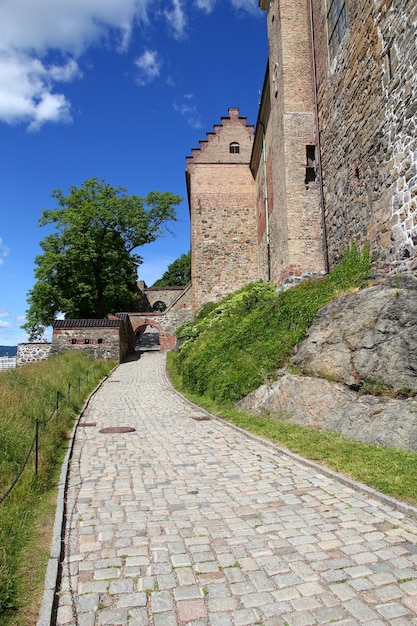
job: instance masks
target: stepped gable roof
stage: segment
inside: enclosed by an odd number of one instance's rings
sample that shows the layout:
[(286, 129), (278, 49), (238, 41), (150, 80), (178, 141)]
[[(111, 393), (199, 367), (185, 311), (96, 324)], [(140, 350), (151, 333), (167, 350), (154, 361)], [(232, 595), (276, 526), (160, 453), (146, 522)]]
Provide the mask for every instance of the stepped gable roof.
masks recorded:
[(121, 325), (122, 321), (121, 319), (66, 319), (62, 320), (55, 320), (53, 325), (53, 329), (61, 329), (84, 328), (109, 328), (113, 327), (117, 328)]
[(201, 153), (205, 151), (209, 145), (221, 132), (225, 125), (232, 123), (232, 124), (237, 123), (246, 128), (248, 132), (254, 134), (254, 125), (250, 124), (247, 124), (247, 116), (239, 116), (239, 108), (235, 107), (228, 108), (229, 116), (221, 116), (221, 123), (213, 125), (213, 132), (206, 132), (206, 140), (199, 140), (199, 148), (194, 148), (191, 150), (192, 154), (186, 157), (186, 161), (188, 164), (192, 163), (194, 157), (198, 157)]

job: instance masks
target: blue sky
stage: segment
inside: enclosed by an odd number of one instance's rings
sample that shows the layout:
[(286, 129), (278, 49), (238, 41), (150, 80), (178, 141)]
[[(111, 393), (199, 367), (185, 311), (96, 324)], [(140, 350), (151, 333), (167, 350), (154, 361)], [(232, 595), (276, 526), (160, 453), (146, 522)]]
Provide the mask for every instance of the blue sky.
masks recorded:
[(42, 210), (56, 207), (50, 193), (55, 189), (68, 190), (95, 176), (113, 185), (126, 187), (128, 193), (144, 196), (151, 190), (170, 191), (185, 198), (177, 210), (178, 221), (174, 227), (175, 236), (169, 235), (136, 251), (145, 259), (138, 276), (150, 285), (162, 275), (169, 264), (189, 249), (189, 221), (185, 182), (185, 158), (232, 107), (238, 107), (249, 123), (255, 124), (267, 58), (266, 15), (258, 7), (258, 0), (59, 0), (0, 0), (0, 345), (12, 345), (28, 340), (21, 328), (27, 306), (26, 297), (34, 282), (34, 258), (40, 252), (39, 243), (48, 232), (37, 225)]

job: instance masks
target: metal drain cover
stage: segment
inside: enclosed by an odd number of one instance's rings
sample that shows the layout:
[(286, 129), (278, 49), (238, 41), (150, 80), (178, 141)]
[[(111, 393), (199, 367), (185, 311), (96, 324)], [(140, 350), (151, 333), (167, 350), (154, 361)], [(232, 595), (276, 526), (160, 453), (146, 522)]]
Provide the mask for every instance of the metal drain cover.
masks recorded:
[(79, 423), (79, 426), (82, 427), (95, 427), (96, 425), (96, 423), (94, 422), (86, 422), (82, 423)]
[(136, 429), (132, 427), (125, 426), (121, 426), (119, 427), (109, 427), (101, 429), (100, 430), (99, 432), (104, 434), (121, 433), (135, 432)]
[(205, 416), (192, 416), (192, 419), (196, 421), (209, 421), (211, 418), (207, 416), (203, 415)]

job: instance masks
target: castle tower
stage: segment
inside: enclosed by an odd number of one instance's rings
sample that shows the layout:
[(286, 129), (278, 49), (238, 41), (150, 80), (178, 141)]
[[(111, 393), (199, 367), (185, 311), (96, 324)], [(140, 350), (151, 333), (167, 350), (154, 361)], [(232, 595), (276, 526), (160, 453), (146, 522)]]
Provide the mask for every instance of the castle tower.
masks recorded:
[(323, 273), (326, 268), (318, 164), (318, 152), (312, 68), (308, 4), (305, 0), (259, 0), (260, 9), (267, 10), (269, 61), (259, 113), (251, 165), (253, 175), (256, 179), (257, 195), (258, 237), (262, 262), (262, 278), (279, 284), (290, 277)]
[(220, 125), (214, 125), (214, 131), (206, 134), (207, 139), (200, 142), (200, 147), (192, 150), (192, 156), (187, 157), (186, 175), (191, 227), (191, 258), (192, 308), (195, 313), (205, 302), (216, 301), (249, 283), (260, 279), (257, 263), (257, 236), (255, 204), (255, 183), (249, 167), (254, 135), (253, 126), (246, 123), (246, 117), (239, 117), (239, 108), (229, 108), (229, 117), (222, 117)]

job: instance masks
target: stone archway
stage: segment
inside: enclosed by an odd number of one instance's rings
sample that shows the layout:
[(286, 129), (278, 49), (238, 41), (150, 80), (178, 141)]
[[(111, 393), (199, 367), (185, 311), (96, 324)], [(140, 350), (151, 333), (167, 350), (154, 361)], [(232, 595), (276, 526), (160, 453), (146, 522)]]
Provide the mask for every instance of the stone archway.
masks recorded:
[(144, 326), (151, 326), (158, 330), (159, 334), (160, 352), (166, 352), (174, 349), (176, 345), (176, 337), (166, 332), (161, 324), (150, 316), (138, 317), (131, 315), (130, 319), (132, 326), (133, 332), (136, 334), (139, 329)]

